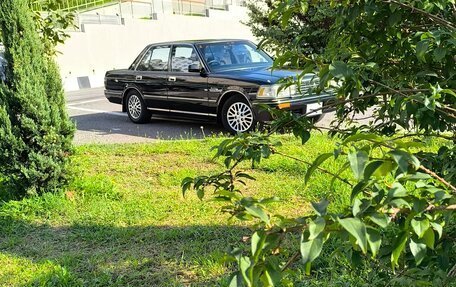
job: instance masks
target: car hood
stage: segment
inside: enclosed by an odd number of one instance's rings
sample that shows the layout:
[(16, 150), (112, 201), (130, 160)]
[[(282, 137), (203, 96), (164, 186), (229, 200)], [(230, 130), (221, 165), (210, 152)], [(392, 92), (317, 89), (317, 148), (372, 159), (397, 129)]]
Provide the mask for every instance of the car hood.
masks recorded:
[[(286, 70), (276, 69), (272, 70), (271, 67), (264, 67), (262, 68), (235, 70), (224, 71), (213, 73), (216, 75), (221, 77), (225, 77), (233, 79), (247, 81), (257, 83), (262, 85), (273, 84), (277, 83), (281, 79), (285, 78), (290, 77), (296, 78), (302, 71), (298, 70)], [(310, 78), (314, 77), (313, 73), (308, 75), (309, 79)]]

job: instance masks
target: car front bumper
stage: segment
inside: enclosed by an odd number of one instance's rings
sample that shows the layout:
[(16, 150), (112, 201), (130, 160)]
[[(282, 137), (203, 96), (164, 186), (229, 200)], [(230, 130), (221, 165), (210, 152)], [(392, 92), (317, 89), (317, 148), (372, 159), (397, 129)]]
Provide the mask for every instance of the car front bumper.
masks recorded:
[[(304, 96), (292, 98), (281, 98), (270, 100), (259, 100), (259, 99), (252, 101), (252, 105), (256, 114), (256, 118), (260, 121), (270, 121), (272, 118), (271, 114), (267, 111), (266, 107), (284, 110), (292, 111), (293, 113), (305, 115), (308, 117), (318, 116), (324, 113), (330, 112), (335, 109), (331, 105), (335, 100), (335, 94), (320, 94), (313, 96)], [(311, 111), (316, 110), (313, 112)]]

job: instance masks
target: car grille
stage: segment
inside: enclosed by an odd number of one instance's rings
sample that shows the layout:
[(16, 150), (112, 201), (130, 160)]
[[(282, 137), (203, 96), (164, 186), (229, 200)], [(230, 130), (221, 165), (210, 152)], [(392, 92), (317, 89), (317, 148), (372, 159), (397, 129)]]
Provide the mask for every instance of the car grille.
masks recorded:
[(316, 87), (317, 88), (319, 84), (319, 80), (318, 79), (315, 79), (311, 80), (307, 80), (302, 83), (300, 88), (297, 92), (293, 97), (298, 97), (302, 96), (311, 95), (315, 93), (314, 91)]

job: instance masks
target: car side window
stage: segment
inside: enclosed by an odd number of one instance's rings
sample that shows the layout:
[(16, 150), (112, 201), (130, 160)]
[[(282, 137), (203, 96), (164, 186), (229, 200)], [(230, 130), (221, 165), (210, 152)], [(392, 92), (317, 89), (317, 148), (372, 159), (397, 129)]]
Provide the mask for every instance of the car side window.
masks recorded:
[(193, 65), (200, 66), (200, 61), (198, 55), (193, 47), (185, 46), (175, 46), (172, 51), (171, 66), (171, 70), (174, 72), (182, 72), (189, 73), (189, 66)]
[(170, 47), (153, 47), (145, 53), (144, 57), (141, 60), (137, 67), (137, 70), (142, 71), (164, 71), (168, 70), (168, 61), (169, 57)]

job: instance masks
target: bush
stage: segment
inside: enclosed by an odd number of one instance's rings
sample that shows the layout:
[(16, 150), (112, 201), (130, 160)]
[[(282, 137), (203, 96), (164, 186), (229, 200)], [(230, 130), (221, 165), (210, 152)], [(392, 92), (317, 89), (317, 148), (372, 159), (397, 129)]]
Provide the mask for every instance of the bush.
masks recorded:
[(27, 0), (9, 0), (0, 2), (0, 27), (5, 48), (5, 57), (8, 63), (6, 71), (6, 82), (0, 85), (0, 172), (10, 193), (16, 196), (22, 196), (56, 190), (65, 185), (68, 179), (68, 173), (67, 168), (72, 150), (72, 140), (75, 128), (67, 116), (62, 85), (57, 66), (44, 47), (44, 43), (37, 32), (32, 13), (27, 7)]

